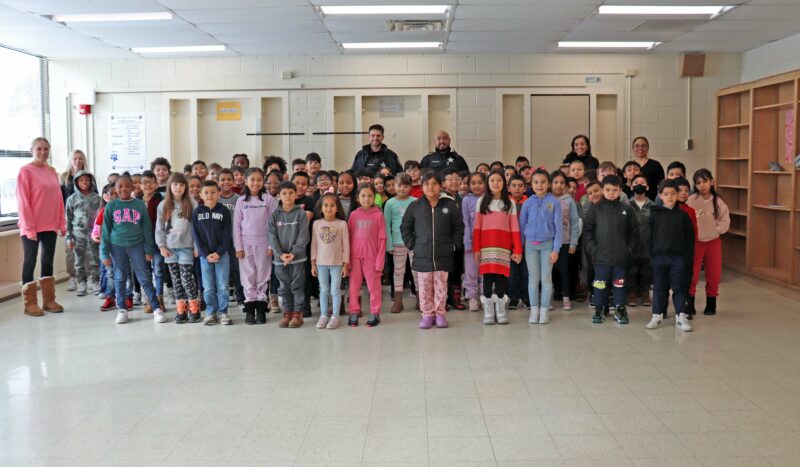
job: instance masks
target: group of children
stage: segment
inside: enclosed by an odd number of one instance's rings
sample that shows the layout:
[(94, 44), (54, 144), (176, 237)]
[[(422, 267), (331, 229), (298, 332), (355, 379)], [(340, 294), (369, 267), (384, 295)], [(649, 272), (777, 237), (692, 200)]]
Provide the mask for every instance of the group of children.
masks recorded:
[(531, 166), (523, 156), (513, 165), (480, 163), (475, 172), (460, 172), (451, 165), (434, 171), (414, 161), (405, 162), (402, 173), (322, 170), (320, 156), (313, 153), (291, 162), (291, 176), (282, 157), (268, 156), (262, 168), (252, 167), (246, 154), (234, 154), (230, 169), (198, 161), (173, 174), (168, 160), (158, 157), (143, 174), (112, 174), (98, 195), (93, 176), (84, 170), (74, 175), (75, 192), (67, 199), (67, 242), (74, 249), (78, 296), (92, 289), (105, 300), (100, 310), (118, 309), (116, 323), (127, 323), (129, 310), (142, 299), (157, 323), (166, 322), (165, 305), (176, 303), (175, 323), (233, 324), (227, 308), (233, 297), (245, 313), (245, 324), (266, 324), (268, 311), (283, 313), (279, 327), (298, 328), (311, 313), (310, 297), (319, 297), (318, 329), (337, 329), (344, 312), (351, 328), (359, 325), (362, 285), (366, 283), (369, 298), (367, 328), (381, 323), (382, 284), (390, 285), (393, 314), (404, 310), (403, 291), (410, 282), (421, 316), (419, 328), (447, 327), (446, 309), (483, 311), (483, 324), (508, 324), (508, 310), (523, 304), (530, 308), (528, 323), (548, 324), (553, 300), (560, 300), (565, 311), (574, 309), (573, 300), (583, 301), (591, 286), (590, 305), (594, 307), (593, 323), (601, 323), (611, 311), (619, 324), (629, 323), (626, 306), (649, 305), (653, 286), (651, 330), (664, 320), (671, 289), (678, 330), (691, 331), (697, 280), (702, 266), (706, 275), (706, 314), (714, 314), (721, 271), (721, 236), (729, 226), (728, 209), (715, 190), (711, 172), (702, 168), (693, 175), (693, 194), (682, 163), (670, 164), (666, 179), (658, 184), (655, 199), (640, 166), (631, 160), (620, 170), (609, 161), (587, 171), (585, 162), (577, 157), (553, 172)]

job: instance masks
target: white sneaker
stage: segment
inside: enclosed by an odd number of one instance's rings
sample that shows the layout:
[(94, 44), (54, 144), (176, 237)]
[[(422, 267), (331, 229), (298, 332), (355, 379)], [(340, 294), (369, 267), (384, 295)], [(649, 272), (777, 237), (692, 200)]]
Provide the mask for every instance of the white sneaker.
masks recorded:
[(658, 314), (653, 314), (651, 320), (646, 324), (646, 328), (649, 329), (655, 329), (661, 326), (662, 322), (662, 315)]
[(85, 281), (81, 281), (77, 283), (76, 291), (76, 295), (81, 297), (86, 295), (87, 291), (87, 284)]
[(116, 324), (123, 324), (127, 323), (128, 319), (128, 314), (127, 310), (118, 310), (118, 312), (116, 320)]
[(87, 280), (87, 290), (88, 292), (96, 295), (99, 291), (99, 283), (91, 278)]
[(203, 321), (203, 324), (207, 326), (211, 326), (217, 323), (217, 318), (216, 314), (217, 313), (207, 314)]
[(549, 322), (549, 308), (543, 307), (540, 310), (540, 314), (538, 324), (548, 324)]
[(686, 332), (690, 332), (694, 329), (688, 320), (688, 315), (684, 313), (680, 313), (676, 319), (676, 328), (682, 331)]
[(156, 309), (155, 309), (153, 314), (155, 323), (163, 323), (167, 322), (167, 319), (163, 311), (159, 308), (158, 308)]
[(322, 314), (324, 315), (321, 315), (316, 325), (317, 330), (318, 329), (322, 329), (326, 327), (328, 323), (329, 318), (326, 314)]
[(221, 325), (231, 325), (232, 321), (228, 313), (219, 313), (218, 319)]
[(133, 295), (132, 300), (133, 298), (133, 304), (138, 306), (142, 304), (141, 299), (141, 293), (137, 292), (134, 292)]
[(475, 298), (470, 298), (468, 301), (469, 311), (474, 312), (479, 311), (481, 307), (479, 301)]
[(528, 324), (538, 324), (540, 318), (539, 307), (537, 306), (532, 305), (530, 309), (530, 313), (528, 322), (530, 323)]
[(77, 287), (77, 281), (75, 277), (70, 277), (67, 284), (67, 291), (75, 291)]
[(165, 303), (173, 305), (176, 304), (175, 299), (174, 293), (172, 288), (166, 288), (166, 293), (164, 296)]

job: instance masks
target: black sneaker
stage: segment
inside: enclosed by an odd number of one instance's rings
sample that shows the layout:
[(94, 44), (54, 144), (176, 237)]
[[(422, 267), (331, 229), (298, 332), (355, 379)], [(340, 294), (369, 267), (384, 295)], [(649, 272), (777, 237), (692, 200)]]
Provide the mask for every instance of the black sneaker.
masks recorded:
[(183, 324), (187, 322), (187, 314), (183, 313), (185, 314), (176, 314), (174, 320), (176, 324)]
[(348, 322), (348, 326), (353, 327), (357, 327), (358, 325), (358, 315), (354, 313), (349, 315)]
[(201, 321), (201, 315), (198, 311), (198, 313), (189, 313), (188, 323), (196, 323)]
[(625, 324), (629, 324), (629, 320), (625, 306), (616, 307), (614, 318), (618, 323), (623, 325)]
[(507, 306), (507, 309), (512, 310), (516, 310), (518, 307), (519, 300), (515, 299), (514, 300), (510, 300)]
[(373, 327), (377, 326), (380, 322), (380, 315), (378, 314), (370, 314), (370, 317), (366, 323), (367, 328), (368, 327)]
[(595, 312), (592, 318), (592, 322), (596, 324), (599, 324), (604, 322), (605, 317), (605, 313), (603, 307), (599, 306), (595, 308)]

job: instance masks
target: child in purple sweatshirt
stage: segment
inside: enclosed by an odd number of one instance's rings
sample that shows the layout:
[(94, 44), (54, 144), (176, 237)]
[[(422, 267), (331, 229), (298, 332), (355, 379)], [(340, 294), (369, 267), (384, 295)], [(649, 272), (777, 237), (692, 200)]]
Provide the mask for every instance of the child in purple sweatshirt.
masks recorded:
[(481, 277), (479, 273), (479, 267), (474, 258), (473, 251), (473, 232), (474, 222), (478, 200), (484, 194), (486, 179), (484, 175), (479, 172), (475, 172), (468, 177), (469, 192), (463, 199), (461, 207), (464, 221), (464, 275), (463, 286), (465, 290), (465, 296), (468, 300), (470, 311), (478, 311), (480, 307), (478, 300), (481, 292)]
[(236, 202), (233, 225), (233, 237), (236, 256), (239, 260), (240, 277), (245, 297), (245, 324), (266, 324), (267, 296), (267, 289), (272, 269), (271, 255), (268, 232), (269, 221), (272, 214), (277, 208), (277, 201), (266, 192), (264, 185), (264, 175), (262, 170), (253, 166), (245, 171), (245, 182), (244, 193)]

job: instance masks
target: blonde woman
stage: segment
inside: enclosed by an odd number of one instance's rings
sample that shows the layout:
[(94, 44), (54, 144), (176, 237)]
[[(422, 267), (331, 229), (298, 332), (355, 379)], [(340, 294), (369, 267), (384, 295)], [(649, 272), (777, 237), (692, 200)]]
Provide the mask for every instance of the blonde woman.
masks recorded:
[[(81, 149), (75, 149), (72, 153), (68, 162), (68, 165), (65, 171), (61, 173), (60, 178), (61, 192), (65, 204), (67, 198), (75, 191), (74, 180), (75, 174), (82, 170), (86, 170), (86, 155)], [(74, 262), (74, 251), (66, 246), (66, 269), (69, 276), (69, 280), (67, 286), (67, 291), (75, 291), (77, 283)], [(96, 290), (91, 291), (96, 293)]]
[[(43, 310), (53, 313), (63, 312), (63, 308), (55, 300), (55, 281), (53, 273), (53, 263), (57, 235), (64, 235), (66, 231), (66, 223), (64, 205), (61, 199), (58, 176), (55, 170), (48, 164), (50, 145), (45, 137), (37, 137), (31, 144), (32, 161), (20, 169), (17, 181), (17, 196), (19, 215), (19, 226), (24, 252), (22, 275), (22, 295), (24, 299), (25, 313), (30, 316), (43, 316)], [(33, 278), (40, 246), (42, 250), (39, 285), (42, 289), (43, 307), (39, 308), (37, 294), (37, 285)]]

